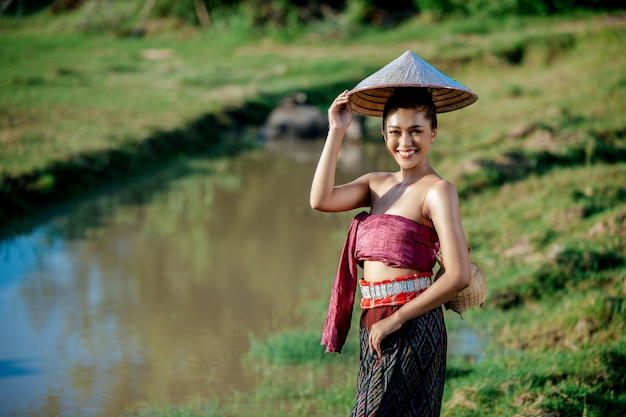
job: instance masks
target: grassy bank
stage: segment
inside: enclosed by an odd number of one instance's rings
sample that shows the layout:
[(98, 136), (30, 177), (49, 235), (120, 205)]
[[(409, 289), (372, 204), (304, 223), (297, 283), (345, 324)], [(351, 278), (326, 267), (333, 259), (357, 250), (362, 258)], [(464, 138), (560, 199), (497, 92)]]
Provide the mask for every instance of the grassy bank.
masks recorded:
[[(389, 32), (330, 23), (289, 41), (280, 33), (257, 34), (237, 32), (236, 28), (217, 28), (207, 31), (175, 26), (171, 21), (154, 21), (146, 38), (120, 38), (106, 32), (97, 34), (77, 30), (84, 17), (79, 13), (52, 18), (44, 13), (27, 18), (3, 17), (0, 28), (4, 41), (0, 49), (0, 62), (6, 63), (0, 76), (0, 145), (0, 219), (26, 212), (36, 212), (40, 204), (63, 199), (164, 162), (160, 156), (172, 157), (210, 151), (224, 131), (231, 131), (234, 124), (259, 124), (282, 95), (307, 90), (312, 102), (324, 108), (337, 91), (351, 87), (366, 75), (411, 48), (448, 72), (475, 81), (472, 87), (481, 92), (482, 101), (504, 99), (508, 104), (489, 114), (483, 127), (463, 130), (486, 144), (502, 131), (520, 123), (516, 112), (524, 111), (537, 122), (547, 104), (545, 98), (568, 100), (567, 84), (542, 97), (535, 109), (518, 108), (534, 101), (520, 98), (541, 95), (541, 90), (520, 83), (528, 71), (544, 71), (549, 79), (559, 76), (544, 70), (587, 32), (622, 24), (602, 16), (576, 19), (529, 20), (514, 18), (485, 21), (469, 20), (445, 23), (412, 22)], [(620, 95), (592, 106), (597, 113), (609, 111), (605, 120), (612, 120)], [(600, 77), (617, 77), (616, 63), (598, 59), (587, 64), (603, 68), (610, 74), (595, 73)], [(484, 79), (498, 84), (481, 86), (483, 76), (467, 73), (472, 70), (506, 74), (507, 79), (499, 83), (497, 76)], [(75, 183), (76, 173), (80, 172), (84, 183)], [(619, 85), (620, 80), (606, 80), (606, 85)], [(582, 102), (572, 104), (585, 105), (585, 94), (577, 95)], [(452, 117), (454, 124), (468, 120)], [(605, 51), (613, 57), (621, 51)], [(611, 132), (616, 126), (603, 126)], [(582, 75), (589, 70), (579, 67)], [(233, 114), (223, 109), (236, 109)]]
[[(146, 161), (145, 152), (156, 144), (154, 164), (164, 162), (186, 137), (191, 142), (179, 155), (190, 155), (220, 146), (227, 137), (221, 136), (241, 119), (257, 125), (281, 94), (305, 90), (313, 102), (325, 108), (331, 97), (410, 48), (479, 93), (480, 101), (462, 112), (441, 115), (438, 146), (433, 148), (432, 161), (442, 174), (455, 182), (461, 194), (464, 223), (475, 260), (484, 267), (489, 282), (487, 308), (469, 312), (462, 324), (454, 314), (446, 314), (448, 327), (468, 326), (491, 342), (481, 358), (453, 356), (449, 365), (444, 408), (445, 416), (618, 416), (626, 406), (626, 339), (624, 335), (626, 259), (626, 123), (622, 116), (626, 93), (625, 23), (621, 17), (607, 16), (430, 23), (416, 21), (385, 32), (329, 26), (295, 40), (171, 29), (165, 21), (147, 38), (129, 39), (87, 35), (55, 26), (40, 15), (20, 23), (3, 21), (0, 60), (6, 64), (0, 74), (1, 162), (4, 184), (32, 176), (38, 193), (60, 193), (74, 182), (55, 169), (64, 163), (74, 167), (89, 154), (102, 167), (98, 179), (112, 168), (110, 156), (121, 152), (122, 177), (138, 172), (128, 160)], [(259, 375), (258, 389), (221, 402), (215, 399), (176, 407), (161, 404), (128, 413), (135, 416), (310, 416), (347, 415), (352, 404), (358, 349), (352, 336), (343, 356), (324, 356), (318, 346), (326, 299), (303, 307), (301, 327), (253, 341), (246, 364)], [(79, 193), (92, 186), (86, 183), (76, 188)]]

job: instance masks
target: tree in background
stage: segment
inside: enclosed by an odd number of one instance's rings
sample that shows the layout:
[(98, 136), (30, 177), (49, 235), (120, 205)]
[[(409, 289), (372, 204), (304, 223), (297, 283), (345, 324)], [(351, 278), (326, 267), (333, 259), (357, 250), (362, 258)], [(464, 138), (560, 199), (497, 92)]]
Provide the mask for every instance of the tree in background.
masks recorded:
[[(245, 22), (249, 29), (284, 28), (299, 28), (315, 22), (344, 20), (351, 24), (387, 27), (424, 13), (439, 20), (451, 16), (471, 16), (542, 15), (565, 14), (580, 10), (589, 9), (596, 11), (625, 9), (626, 5), (619, 5), (609, 0), (504, 0), (495, 2), (490, 0), (399, 0), (392, 2), (385, 0), (161, 0), (0, 0), (0, 14), (21, 15), (37, 12), (46, 8), (52, 13), (70, 12), (78, 8), (89, 5), (91, 17), (97, 13), (103, 13), (108, 10), (116, 10), (116, 31), (120, 33), (141, 34), (146, 20), (150, 17), (175, 18), (190, 24), (208, 27), (218, 20), (227, 23), (235, 18)], [(126, 29), (119, 29), (120, 23), (125, 21)]]

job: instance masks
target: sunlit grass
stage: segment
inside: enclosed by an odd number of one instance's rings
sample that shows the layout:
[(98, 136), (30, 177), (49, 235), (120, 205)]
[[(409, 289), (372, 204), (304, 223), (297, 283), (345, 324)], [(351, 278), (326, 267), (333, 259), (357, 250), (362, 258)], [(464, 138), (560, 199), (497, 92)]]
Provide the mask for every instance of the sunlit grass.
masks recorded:
[[(0, 153), (0, 164), (5, 174), (15, 175), (31, 171), (79, 151), (116, 147), (120, 137), (139, 141), (156, 129), (170, 129), (196, 117), (262, 94), (283, 95), (297, 90), (317, 88), (321, 85), (337, 85), (336, 89), (351, 87), (367, 73), (373, 71), (410, 48), (480, 93), (480, 101), (462, 115), (442, 115), (442, 136), (453, 141), (457, 153), (486, 148), (497, 153), (502, 147), (493, 145), (512, 128), (522, 123), (538, 123), (550, 110), (576, 107), (597, 128), (614, 128), (614, 121), (624, 99), (623, 54), (618, 53), (624, 31), (604, 24), (601, 17), (582, 18), (574, 21), (553, 20), (554, 29), (540, 20), (513, 18), (504, 22), (492, 21), (476, 34), (471, 21), (434, 23), (425, 21), (411, 21), (392, 31), (379, 31), (350, 38), (339, 36), (319, 42), (283, 43), (267, 36), (245, 38), (234, 44), (228, 33), (191, 31), (180, 38), (159, 33), (145, 38), (116, 38), (112, 36), (96, 36), (76, 31), (78, 16), (62, 17), (73, 23), (51, 37), (45, 16), (37, 16), (21, 21), (17, 29), (2, 31), (5, 41), (0, 49), (0, 60), (6, 63), (0, 76), (0, 105), (3, 126), (0, 143), (11, 145), (11, 151)], [(519, 47), (525, 65), (511, 65), (499, 51), (506, 51)], [(32, 152), (28, 142), (34, 133), (46, 144), (45, 152)], [(602, 93), (603, 99), (589, 104), (589, 97)], [(474, 120), (481, 120), (480, 125), (467, 125)], [(319, 107), (328, 105), (320, 96)], [(471, 65), (459, 65), (467, 59)], [(607, 62), (605, 56), (615, 57)]]

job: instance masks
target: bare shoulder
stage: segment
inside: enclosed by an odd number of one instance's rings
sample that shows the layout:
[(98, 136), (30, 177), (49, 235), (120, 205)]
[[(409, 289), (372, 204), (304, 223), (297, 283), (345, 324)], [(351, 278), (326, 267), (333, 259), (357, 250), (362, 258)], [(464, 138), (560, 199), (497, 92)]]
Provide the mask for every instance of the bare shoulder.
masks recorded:
[(449, 210), (458, 211), (458, 193), (455, 185), (446, 179), (441, 178), (432, 184), (425, 197), (424, 210), (430, 214), (434, 212), (442, 213), (449, 212)]
[(457, 190), (454, 184), (448, 180), (443, 178), (439, 177), (439, 179), (433, 182), (430, 188), (433, 192), (432, 194), (441, 198), (447, 196), (458, 196)]
[(374, 188), (378, 186), (383, 186), (390, 181), (394, 181), (395, 175), (394, 173), (386, 172), (371, 172), (365, 175), (368, 178), (370, 185)]

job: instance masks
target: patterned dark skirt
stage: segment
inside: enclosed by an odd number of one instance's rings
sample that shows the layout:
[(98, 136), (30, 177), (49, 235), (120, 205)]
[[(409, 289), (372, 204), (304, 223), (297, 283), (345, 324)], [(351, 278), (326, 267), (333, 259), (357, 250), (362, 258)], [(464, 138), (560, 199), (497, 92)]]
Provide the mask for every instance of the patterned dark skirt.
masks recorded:
[(383, 354), (380, 358), (375, 354), (370, 353), (368, 343), (369, 331), (374, 323), (392, 314), (400, 307), (396, 306), (364, 310), (361, 317), (360, 336), (361, 352), (355, 404), (350, 417), (436, 417), (440, 416), (446, 367), (447, 337), (442, 309), (438, 308), (424, 315), (405, 323), (401, 329), (383, 339), (382, 346)]

